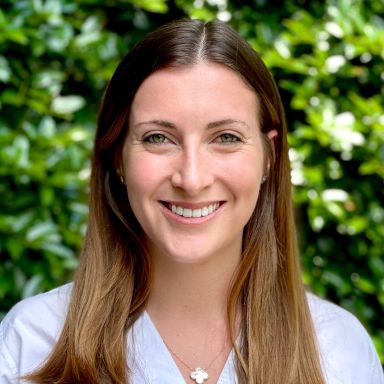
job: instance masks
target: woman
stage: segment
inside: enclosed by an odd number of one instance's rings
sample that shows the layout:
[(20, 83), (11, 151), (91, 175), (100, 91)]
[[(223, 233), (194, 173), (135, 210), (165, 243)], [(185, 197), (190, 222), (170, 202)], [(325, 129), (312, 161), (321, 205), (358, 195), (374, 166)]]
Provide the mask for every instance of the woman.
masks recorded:
[(166, 25), (149, 35), (131, 51), (118, 67), (106, 91), (99, 118), (92, 168), (89, 227), (74, 283), (19, 303), (4, 320), (1, 331), (1, 381), (15, 383), (17, 375), (36, 383), (182, 383), (195, 382), (284, 384), (331, 383), (384, 383), (381, 367), (371, 341), (357, 320), (345, 311), (306, 293), (302, 285), (291, 204), (291, 189), (284, 112), (274, 81), (258, 56), (235, 32), (223, 23), (183, 20)]

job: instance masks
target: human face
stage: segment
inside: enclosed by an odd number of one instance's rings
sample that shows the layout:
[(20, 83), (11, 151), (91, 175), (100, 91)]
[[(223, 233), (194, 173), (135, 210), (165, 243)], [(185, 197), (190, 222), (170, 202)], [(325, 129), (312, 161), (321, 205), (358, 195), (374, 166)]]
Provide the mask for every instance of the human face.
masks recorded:
[(156, 71), (143, 82), (133, 100), (129, 120), (129, 132), (124, 143), (120, 171), (125, 178), (130, 205), (147, 237), (150, 251), (153, 257), (165, 257), (177, 262), (200, 263), (216, 257), (220, 259), (230, 258), (239, 260), (241, 252), (243, 230), (257, 203), (262, 177), (267, 167), (259, 124), (259, 109), (257, 96), (235, 72), (221, 65), (204, 62), (195, 65), (178, 68), (168, 68)]

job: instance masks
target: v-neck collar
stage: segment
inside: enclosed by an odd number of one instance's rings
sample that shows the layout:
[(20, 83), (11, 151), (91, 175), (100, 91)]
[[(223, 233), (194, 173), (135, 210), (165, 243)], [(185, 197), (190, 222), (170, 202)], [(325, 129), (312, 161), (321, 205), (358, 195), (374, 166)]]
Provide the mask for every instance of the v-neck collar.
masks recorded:
[[(140, 377), (140, 379), (134, 379), (133, 383), (158, 384), (187, 384), (177, 365), (148, 313), (144, 311), (134, 324), (128, 334), (130, 350), (128, 352), (129, 365), (134, 376)], [(233, 350), (231, 350), (218, 380), (216, 384), (236, 384), (234, 362), (234, 355)]]

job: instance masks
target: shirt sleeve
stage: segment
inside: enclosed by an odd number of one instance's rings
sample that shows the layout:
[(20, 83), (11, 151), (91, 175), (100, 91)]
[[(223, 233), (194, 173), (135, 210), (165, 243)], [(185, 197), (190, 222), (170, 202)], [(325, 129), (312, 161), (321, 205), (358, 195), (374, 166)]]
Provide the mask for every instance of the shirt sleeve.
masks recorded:
[(359, 323), (355, 326), (361, 329), (356, 330), (355, 334), (350, 337), (354, 339), (362, 338), (355, 345), (362, 346), (354, 351), (356, 356), (355, 364), (350, 367), (351, 371), (351, 384), (384, 384), (384, 373), (378, 356), (373, 343), (368, 334), (361, 324)]
[(370, 361), (372, 362), (371, 367), (371, 372), (369, 376), (369, 380), (368, 383), (371, 384), (384, 384), (384, 371), (372, 342), (370, 342)]
[(67, 285), (45, 293), (31, 297), (20, 302), (15, 305), (4, 318), (0, 325), (0, 384), (28, 383), (24, 380), (20, 379), (20, 377), (29, 373), (37, 368), (47, 359), (53, 348), (61, 331), (65, 318), (68, 299), (71, 285)]
[(13, 313), (11, 311), (3, 320), (0, 325), (0, 383), (5, 384), (10, 384), (19, 383), (17, 365), (10, 351), (9, 347), (15, 351), (20, 350), (21, 346), (19, 337), (15, 337), (14, 332), (12, 328), (13, 317)]
[(373, 343), (366, 330), (355, 316), (340, 307), (311, 295), (309, 302), (316, 332), (321, 362), (325, 378), (326, 384), (384, 384), (384, 377), (383, 370)]

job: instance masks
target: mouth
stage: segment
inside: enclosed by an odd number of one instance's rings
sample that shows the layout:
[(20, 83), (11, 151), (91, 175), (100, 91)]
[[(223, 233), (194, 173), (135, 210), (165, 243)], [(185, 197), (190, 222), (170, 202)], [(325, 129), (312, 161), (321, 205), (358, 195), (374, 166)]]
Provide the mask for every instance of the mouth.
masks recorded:
[(219, 201), (205, 204), (198, 207), (192, 207), (188, 206), (188, 207), (178, 204), (169, 202), (161, 201), (162, 205), (164, 205), (167, 209), (171, 211), (175, 214), (182, 217), (187, 218), (195, 218), (206, 217), (214, 213), (220, 206), (224, 204), (224, 201)]

